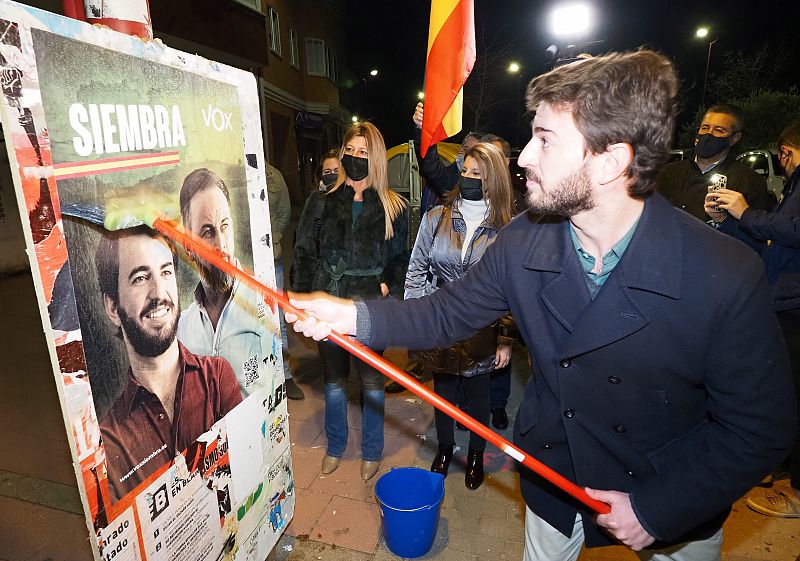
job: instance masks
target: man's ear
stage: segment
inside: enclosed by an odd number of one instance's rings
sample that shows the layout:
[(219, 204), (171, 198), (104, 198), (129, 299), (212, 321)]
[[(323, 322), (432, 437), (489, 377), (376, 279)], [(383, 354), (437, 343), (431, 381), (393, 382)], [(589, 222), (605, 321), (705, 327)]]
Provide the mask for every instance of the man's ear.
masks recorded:
[(599, 166), (596, 170), (597, 173), (596, 180), (599, 184), (603, 185), (611, 183), (620, 178), (625, 176), (632, 163), (633, 157), (633, 150), (630, 144), (624, 143), (617, 143), (608, 146), (605, 152), (599, 155)]
[(741, 140), (742, 136), (742, 132), (737, 132), (733, 134), (732, 134), (730, 138), (731, 138), (731, 146), (735, 145), (737, 143)]
[(121, 327), (121, 321), (119, 317), (118, 310), (118, 306), (109, 295), (103, 294), (102, 296), (104, 309), (107, 315), (112, 322), (116, 327)]

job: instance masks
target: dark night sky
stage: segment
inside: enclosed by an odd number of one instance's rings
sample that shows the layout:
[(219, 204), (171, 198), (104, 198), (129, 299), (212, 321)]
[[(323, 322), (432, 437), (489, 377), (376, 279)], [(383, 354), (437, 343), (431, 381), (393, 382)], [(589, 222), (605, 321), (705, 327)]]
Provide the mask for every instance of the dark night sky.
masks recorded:
[[(603, 40), (587, 49), (594, 54), (615, 50), (628, 50), (644, 45), (659, 50), (672, 58), (678, 67), (683, 86), (681, 121), (689, 120), (699, 105), (704, 76), (708, 42), (694, 37), (695, 29), (703, 24), (712, 27), (710, 38), (718, 39), (712, 49), (711, 74), (721, 69), (724, 53), (731, 51), (752, 52), (767, 43), (772, 51), (800, 52), (800, 9), (796, 2), (694, 1), (597, 0), (588, 2), (593, 8), (596, 23), (587, 40)], [(408, 0), (397, 2), (365, 2), (361, 0), (345, 0), (345, 30), (349, 51), (346, 63), (352, 73), (352, 97), (342, 96), (362, 118), (366, 117), (381, 129), (389, 146), (404, 142), (412, 132), (410, 117), (416, 102), (416, 94), (423, 86), (430, 0)], [(520, 0), (475, 0), (476, 33), (485, 28), (487, 36), (499, 35), (523, 68), (523, 83), (545, 70), (545, 49), (558, 40), (548, 31), (548, 15), (552, 7), (563, 2)], [(509, 76), (507, 88), (502, 83), (497, 95), (504, 98), (491, 115), (490, 130), (514, 141), (516, 114), (523, 108), (515, 80)], [(794, 61), (788, 60), (782, 69), (777, 86), (783, 88), (800, 82), (800, 63), (797, 54)], [(381, 71), (377, 78), (368, 77), (368, 70), (374, 67)], [(367, 101), (363, 102), (364, 85), (360, 76), (366, 76)]]

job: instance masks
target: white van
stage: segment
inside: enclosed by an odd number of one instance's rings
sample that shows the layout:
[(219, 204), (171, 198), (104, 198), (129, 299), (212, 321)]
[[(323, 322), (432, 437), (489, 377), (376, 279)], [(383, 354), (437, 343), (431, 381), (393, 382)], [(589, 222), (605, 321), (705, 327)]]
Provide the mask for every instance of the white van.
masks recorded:
[(779, 164), (777, 154), (777, 150), (769, 149), (759, 149), (745, 152), (736, 156), (736, 160), (741, 163), (746, 165), (765, 178), (767, 182), (768, 189), (775, 194), (776, 198), (780, 199), (786, 178), (782, 169)]

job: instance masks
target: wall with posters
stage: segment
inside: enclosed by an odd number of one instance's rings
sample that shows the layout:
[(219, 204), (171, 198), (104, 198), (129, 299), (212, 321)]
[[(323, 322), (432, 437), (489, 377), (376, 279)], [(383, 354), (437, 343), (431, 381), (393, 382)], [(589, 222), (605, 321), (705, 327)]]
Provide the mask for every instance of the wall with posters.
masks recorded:
[(0, 63), (2, 67), (2, 121), (13, 180), (43, 321), (95, 557), (140, 560), (264, 560), (293, 515), (294, 493), (277, 313), (260, 296), (146, 227), (109, 232), (86, 218), (91, 208), (109, 209), (135, 201), (173, 212), (184, 228), (218, 247), (225, 257), (274, 287), (274, 278), (257, 87), (251, 74), (181, 52), (23, 6), (0, 0)]

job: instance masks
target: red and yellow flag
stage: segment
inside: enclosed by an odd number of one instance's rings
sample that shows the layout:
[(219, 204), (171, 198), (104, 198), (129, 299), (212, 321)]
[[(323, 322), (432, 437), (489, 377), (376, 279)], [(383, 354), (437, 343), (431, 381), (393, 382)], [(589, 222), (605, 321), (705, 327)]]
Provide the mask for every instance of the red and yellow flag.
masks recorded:
[(423, 122), (421, 140), (421, 155), (425, 155), (429, 146), (456, 134), (462, 129), (463, 86), (473, 67), (476, 57), (473, 0), (432, 0), (427, 53)]

